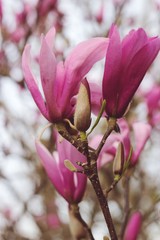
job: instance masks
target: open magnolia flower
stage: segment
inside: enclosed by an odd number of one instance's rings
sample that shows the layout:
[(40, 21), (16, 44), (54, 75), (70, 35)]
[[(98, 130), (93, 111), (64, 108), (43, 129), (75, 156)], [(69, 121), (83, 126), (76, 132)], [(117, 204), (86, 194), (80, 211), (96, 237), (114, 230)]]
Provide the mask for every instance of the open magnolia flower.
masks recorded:
[(58, 64), (55, 55), (52, 48), (55, 36), (55, 30), (56, 29), (52, 28), (45, 37), (43, 35), (41, 46), (39, 60), (41, 82), (44, 94), (45, 100), (42, 96), (35, 79), (31, 71), (30, 66), (30, 46), (28, 45), (25, 47), (22, 58), (22, 66), (25, 78), (26, 83), (37, 105), (41, 112), (49, 121), (54, 123), (73, 116), (74, 108), (75, 102), (74, 104), (73, 98), (78, 92), (81, 80), (82, 80), (94, 64), (105, 56), (107, 50), (108, 42), (108, 38), (93, 38), (89, 40), (83, 42), (77, 45), (66, 59), (65, 62), (60, 61)]
[(146, 72), (154, 60), (158, 53), (160, 49), (160, 40), (158, 37), (154, 37), (150, 38), (146, 35), (145, 31), (141, 28), (135, 31), (135, 30), (130, 31), (128, 35), (121, 41), (118, 31), (116, 26), (113, 26), (110, 31), (109, 37), (110, 39), (108, 49), (106, 54), (106, 58), (104, 74), (103, 79), (103, 86), (102, 90), (103, 94), (103, 99), (105, 99), (107, 104), (105, 109), (107, 116), (112, 117), (119, 118), (123, 117), (124, 114)]
[(67, 169), (64, 163), (65, 160), (69, 160), (72, 164), (78, 167), (76, 164), (77, 161), (84, 162), (86, 162), (86, 157), (82, 154), (73, 146), (66, 140), (62, 138), (58, 133), (56, 136), (56, 145), (57, 151), (53, 152), (53, 154), (51, 154), (48, 150), (40, 141), (41, 140), (36, 140), (36, 146), (37, 152), (43, 165), (48, 176), (54, 186), (60, 195), (65, 198), (66, 201), (71, 204), (80, 202), (84, 194), (86, 186), (87, 180), (87, 179), (86, 175), (79, 173), (73, 172)]

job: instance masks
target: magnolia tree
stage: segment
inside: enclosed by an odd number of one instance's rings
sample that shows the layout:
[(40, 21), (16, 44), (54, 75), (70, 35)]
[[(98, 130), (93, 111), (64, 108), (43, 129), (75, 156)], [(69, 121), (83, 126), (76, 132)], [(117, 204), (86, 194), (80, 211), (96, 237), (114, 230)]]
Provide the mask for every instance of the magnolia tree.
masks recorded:
[[(80, 1), (64, 1), (43, 0), (32, 3), (24, 1), (17, 3), (17, 9), (1, 0), (0, 5), (1, 33), (0, 67), (1, 81), (1, 110), (2, 146), (0, 177), (2, 189), (0, 211), (2, 219), (0, 226), (2, 239), (93, 239), (114, 240), (159, 239), (160, 232), (158, 227), (159, 221), (159, 152), (160, 94), (158, 61), (158, 56), (160, 48), (159, 27), (159, 18), (160, 3), (156, 1), (149, 1), (145, 12), (146, 1), (100, 1), (94, 5), (86, 0)], [(143, 19), (136, 16), (137, 6)], [(74, 22), (76, 13), (79, 20)], [(6, 12), (10, 8), (12, 15)], [(8, 23), (13, 20), (13, 27)], [(12, 183), (18, 180), (18, 185)], [(80, 40), (74, 40), (80, 36)]]

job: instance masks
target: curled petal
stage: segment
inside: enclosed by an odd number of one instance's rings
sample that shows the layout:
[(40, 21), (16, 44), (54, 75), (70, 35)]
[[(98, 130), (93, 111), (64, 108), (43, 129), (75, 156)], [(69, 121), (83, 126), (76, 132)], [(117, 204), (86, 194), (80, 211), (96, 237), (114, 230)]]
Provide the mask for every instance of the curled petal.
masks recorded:
[(64, 185), (67, 192), (68, 190), (68, 196), (72, 197), (72, 201), (77, 202), (79, 202), (82, 198), (86, 187), (86, 183), (87, 179), (86, 176), (79, 173), (74, 173), (67, 169), (64, 165), (64, 160), (69, 159), (77, 169), (78, 167), (78, 165), (76, 163), (77, 161), (84, 162), (86, 161), (86, 157), (78, 151), (75, 147), (71, 145), (71, 143), (64, 139), (59, 141), (59, 139), (57, 136), (57, 149), (59, 153), (59, 166), (61, 170), (61, 174), (63, 175)]
[(105, 69), (103, 79), (103, 97), (106, 101), (106, 112), (109, 116), (113, 116), (116, 115), (116, 109), (119, 98), (120, 81), (117, 81), (121, 75), (121, 65), (122, 51), (120, 38), (118, 30), (116, 26), (113, 26), (110, 32), (110, 39), (108, 48), (106, 56), (105, 67)]
[(65, 72), (66, 70), (65, 81), (64, 91), (63, 93), (66, 97), (74, 95), (79, 87), (80, 82), (85, 76), (94, 64), (105, 56), (107, 49), (109, 40), (106, 38), (93, 38), (89, 40), (88, 40), (77, 45), (68, 57), (65, 62)]
[(151, 132), (151, 126), (149, 124), (141, 123), (135, 123), (133, 124), (133, 128), (135, 139), (136, 147), (131, 160), (133, 165), (134, 164), (135, 164), (139, 157), (139, 156), (143, 149), (147, 141), (150, 136)]
[(45, 39), (48, 45), (52, 52), (53, 48), (52, 50), (54, 44), (55, 36), (56, 32), (54, 27), (52, 28), (48, 31), (48, 32), (45, 37)]
[(147, 43), (148, 42), (148, 38), (145, 32), (142, 28), (141, 28), (136, 31), (134, 30), (130, 31), (128, 35), (123, 39), (122, 44), (122, 64), (124, 68), (128, 68), (127, 67), (132, 59), (140, 49), (144, 47)]
[(156, 38), (155, 38), (151, 40), (150, 40), (147, 45), (146, 45), (141, 49), (137, 53), (133, 58), (129, 65), (121, 82), (121, 96), (119, 99), (118, 110), (119, 114), (117, 115), (121, 116), (124, 114), (127, 107), (132, 98), (140, 84), (146, 72), (157, 55), (159, 51), (160, 47), (160, 39)]
[(55, 85), (56, 71), (56, 61), (55, 56), (49, 47), (44, 37), (42, 40), (42, 44), (40, 54), (39, 62), (40, 66), (41, 80), (44, 93), (46, 99), (46, 103), (48, 107), (49, 113), (53, 121), (57, 121), (55, 120), (58, 119), (60, 114), (58, 109), (57, 107), (54, 90)]
[(39, 156), (43, 166), (44, 167), (46, 172), (52, 183), (55, 187), (58, 192), (65, 198), (65, 195), (63, 185), (63, 180), (61, 176), (59, 168), (57, 164), (56, 160), (53, 155), (51, 155), (49, 151), (44, 146), (41, 142), (37, 140), (36, 142), (36, 146), (37, 152)]
[(32, 95), (32, 96), (41, 112), (48, 120), (50, 120), (49, 113), (48, 115), (48, 110), (45, 103), (43, 98), (37, 85), (33, 75), (30, 69), (29, 63), (30, 61), (30, 47), (31, 46), (27, 45), (26, 46), (23, 53), (22, 58), (22, 68), (23, 70), (26, 83)]

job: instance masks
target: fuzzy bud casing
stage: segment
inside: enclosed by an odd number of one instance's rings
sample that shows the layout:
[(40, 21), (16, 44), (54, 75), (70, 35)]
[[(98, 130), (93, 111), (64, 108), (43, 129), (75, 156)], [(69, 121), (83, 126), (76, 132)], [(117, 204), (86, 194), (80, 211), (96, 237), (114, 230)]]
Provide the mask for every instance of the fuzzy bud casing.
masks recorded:
[(90, 90), (89, 85), (86, 79), (83, 79), (81, 83), (78, 95), (77, 100), (74, 117), (74, 124), (77, 129), (78, 130), (84, 132), (90, 127), (91, 119), (91, 112), (90, 95)]
[(113, 164), (113, 173), (116, 175), (121, 175), (123, 171), (124, 161), (124, 148), (122, 142), (120, 142), (117, 149)]

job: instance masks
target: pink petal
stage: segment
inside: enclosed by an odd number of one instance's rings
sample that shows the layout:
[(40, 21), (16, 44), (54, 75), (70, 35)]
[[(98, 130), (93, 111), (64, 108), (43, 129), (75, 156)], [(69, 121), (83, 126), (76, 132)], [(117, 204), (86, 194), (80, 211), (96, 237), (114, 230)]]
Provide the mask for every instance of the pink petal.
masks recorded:
[(149, 114), (153, 114), (152, 113), (156, 108), (158, 108), (160, 99), (160, 86), (158, 85), (154, 85), (145, 95), (145, 100), (147, 104)]
[(128, 157), (131, 149), (130, 135), (130, 131), (127, 121), (123, 119), (120, 119), (118, 122), (120, 128), (120, 132), (121, 140), (124, 146), (125, 155), (126, 161)]
[(142, 221), (142, 217), (140, 212), (137, 212), (133, 214), (130, 219), (127, 225), (124, 236), (124, 240), (138, 240), (138, 234), (139, 234)]
[(128, 35), (123, 39), (122, 44), (122, 64), (125, 69), (129, 64), (132, 59), (139, 50), (147, 44), (148, 40), (148, 38), (145, 32), (142, 28), (141, 28), (136, 31), (134, 30), (130, 31)]
[[(76, 161), (84, 162), (86, 161), (86, 157), (78, 151), (75, 147), (71, 145), (71, 143), (64, 139), (60, 141), (59, 140), (57, 136), (57, 148), (59, 155), (59, 166), (61, 170), (61, 172), (63, 176), (65, 190), (65, 194), (67, 194), (69, 199), (70, 196), (70, 201), (80, 201), (83, 196), (85, 190), (86, 182), (86, 176), (81, 174), (71, 172), (71, 171), (66, 168), (64, 164), (64, 160), (69, 160), (74, 164), (76, 168), (79, 168), (77, 164), (76, 165)], [(77, 179), (77, 182), (74, 180)]]
[(50, 115), (52, 119), (53, 120), (59, 118), (60, 113), (57, 107), (54, 90), (54, 87), (56, 75), (56, 61), (55, 56), (51, 51), (45, 39), (43, 37), (42, 42), (42, 46), (41, 46), (39, 62), (40, 66), (41, 80), (45, 97), (46, 99), (46, 103), (48, 107)]
[[(87, 182), (87, 178), (86, 175), (85, 175), (81, 173), (76, 173), (76, 177), (77, 183), (75, 182), (75, 188), (74, 195), (74, 199), (76, 202), (80, 202), (81, 201), (85, 191)], [(75, 181), (75, 179), (73, 180)]]
[[(120, 135), (118, 134), (113, 134), (109, 136), (100, 153), (98, 159), (98, 168), (99, 168), (113, 160), (113, 158), (116, 152), (116, 148), (120, 139)], [(93, 148), (96, 149), (101, 141), (103, 136), (104, 135), (98, 135), (94, 136), (91, 140), (89, 145)]]
[(150, 40), (147, 45), (144, 46), (134, 57), (130, 63), (126, 72), (121, 77), (123, 81), (121, 81), (121, 86), (119, 104), (118, 108), (119, 116), (122, 116), (124, 113), (135, 92), (140, 84), (146, 72), (155, 58), (159, 51), (160, 47), (160, 39), (156, 38)]
[(89, 83), (91, 96), (91, 108), (92, 112), (96, 115), (98, 115), (99, 112), (101, 108), (102, 102), (102, 88), (98, 85), (94, 83)]
[(103, 79), (103, 88), (102, 86), (103, 92), (103, 98), (106, 99), (106, 113), (110, 116), (114, 116), (116, 113), (116, 108), (119, 97), (119, 95), (114, 95), (119, 92), (120, 84), (119, 86), (120, 82), (116, 80), (121, 76), (121, 64), (122, 52), (120, 38), (117, 28), (118, 27), (113, 26), (111, 30), (110, 36), (110, 40), (106, 56), (105, 69)]
[(45, 37), (45, 39), (51, 51), (53, 51), (53, 49), (55, 37), (56, 32), (54, 27), (52, 27), (48, 32)]
[(33, 75), (30, 69), (29, 62), (30, 64), (30, 46), (28, 45), (27, 44), (23, 52), (22, 59), (22, 67), (24, 74), (26, 83), (32, 95), (32, 96), (41, 112), (48, 120), (50, 120), (49, 113), (48, 115), (48, 110), (46, 106), (43, 98), (39, 90)]
[(56, 161), (54, 157), (50, 153), (44, 146), (41, 142), (37, 140), (36, 143), (36, 149), (42, 163), (44, 168), (45, 168), (46, 172), (52, 183), (55, 187), (58, 192), (64, 197), (65, 197), (64, 192), (63, 186), (63, 182), (58, 166)]
[(135, 164), (139, 157), (139, 156), (143, 149), (145, 145), (151, 134), (151, 126), (149, 124), (141, 123), (134, 123), (133, 125), (133, 129), (135, 138), (135, 142), (136, 146), (134, 153), (133, 153), (131, 161), (132, 161), (132, 164)]
[(107, 49), (109, 40), (106, 38), (95, 38), (88, 40), (77, 45), (72, 52), (68, 57), (65, 62), (65, 78), (63, 94), (67, 100), (68, 97), (74, 96), (77, 92), (79, 87), (80, 82), (85, 76), (94, 64), (105, 56)]

